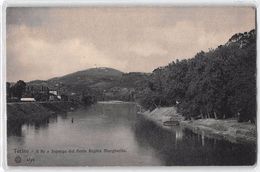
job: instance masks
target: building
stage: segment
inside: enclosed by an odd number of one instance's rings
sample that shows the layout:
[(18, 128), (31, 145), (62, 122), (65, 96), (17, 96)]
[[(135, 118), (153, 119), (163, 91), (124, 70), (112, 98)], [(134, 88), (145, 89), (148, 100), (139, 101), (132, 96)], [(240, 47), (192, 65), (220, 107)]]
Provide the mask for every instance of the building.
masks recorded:
[(58, 91), (56, 90), (49, 90), (49, 94), (52, 94), (58, 96)]
[(35, 98), (30, 98), (32, 97), (28, 98), (21, 98), (20, 101), (23, 102), (35, 102), (36, 101)]

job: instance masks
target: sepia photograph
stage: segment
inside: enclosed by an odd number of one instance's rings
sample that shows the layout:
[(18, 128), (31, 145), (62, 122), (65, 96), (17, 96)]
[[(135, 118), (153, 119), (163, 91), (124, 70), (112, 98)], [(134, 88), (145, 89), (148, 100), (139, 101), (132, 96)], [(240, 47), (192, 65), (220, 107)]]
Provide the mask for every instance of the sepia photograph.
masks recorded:
[(154, 5), (118, 6), (91, 6), (74, 7), (6, 7), (6, 75), (5, 90), (7, 127), (7, 166), (173, 166), (255, 166), (257, 159), (257, 122), (256, 45), (256, 8), (252, 6), (158, 6)]

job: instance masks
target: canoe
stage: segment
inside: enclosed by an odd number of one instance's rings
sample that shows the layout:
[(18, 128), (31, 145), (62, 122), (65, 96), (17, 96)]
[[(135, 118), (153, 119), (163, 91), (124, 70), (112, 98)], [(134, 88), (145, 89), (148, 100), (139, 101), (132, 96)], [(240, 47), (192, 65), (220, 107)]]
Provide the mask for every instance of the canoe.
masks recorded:
[(166, 126), (178, 126), (179, 124), (179, 122), (177, 121), (167, 121), (163, 122), (163, 125)]

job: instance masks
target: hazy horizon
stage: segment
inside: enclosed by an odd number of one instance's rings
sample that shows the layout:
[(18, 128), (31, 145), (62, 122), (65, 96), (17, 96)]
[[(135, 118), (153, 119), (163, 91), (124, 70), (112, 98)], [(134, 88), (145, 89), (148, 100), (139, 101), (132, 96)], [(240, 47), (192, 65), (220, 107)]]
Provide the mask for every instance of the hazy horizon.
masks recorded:
[(156, 67), (164, 66), (177, 59), (183, 59), (192, 58), (198, 51), (207, 51), (211, 48), (215, 48), (226, 43), (230, 37), (236, 33), (243, 32), (247, 32), (255, 28), (255, 9), (251, 7), (110, 7), (50, 8), (9, 7), (7, 10), (7, 28), (6, 32), (7, 42), (7, 81), (14, 82), (21, 79), (25, 81), (40, 80), (46, 80), (55, 77), (60, 77), (75, 72), (97, 67), (107, 67), (116, 69), (125, 72), (152, 72)]
[[(85, 71), (91, 69), (100, 68), (98, 69), (105, 68), (109, 68), (111, 67), (99, 66), (101, 67), (96, 66), (94, 67), (92, 67), (81, 70), (71, 72), (71, 73), (64, 74), (59, 76), (55, 76), (50, 78), (44, 79), (35, 79), (26, 81), (26, 80), (20, 79), (13, 81), (8, 81), (10, 80), (5, 81), (8, 82), (13, 83), (19, 81), (17, 80), (22, 80), (26, 82), (29, 82), (39, 80), (45, 80), (43, 81), (55, 78), (61, 77), (72, 74), (73, 73)], [(113, 69), (114, 69), (124, 73), (131, 73), (138, 72), (140, 71), (134, 71), (126, 72), (119, 70), (115, 68), (110, 68)], [(139, 72), (141, 73), (146, 73), (148, 74), (153, 72), (151, 71), (152, 72)]]

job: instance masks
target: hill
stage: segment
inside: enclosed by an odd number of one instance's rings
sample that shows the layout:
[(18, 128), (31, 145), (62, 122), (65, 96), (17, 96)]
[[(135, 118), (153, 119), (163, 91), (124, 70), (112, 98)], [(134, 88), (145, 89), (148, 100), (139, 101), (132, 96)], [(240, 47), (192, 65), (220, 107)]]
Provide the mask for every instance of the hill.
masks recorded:
[(75, 93), (80, 94), (83, 92), (90, 92), (96, 95), (100, 98), (102, 94), (106, 94), (109, 99), (124, 99), (129, 96), (130, 93), (140, 87), (144, 87), (146, 84), (146, 79), (150, 74), (136, 72), (130, 73), (124, 73), (118, 70), (112, 68), (103, 67), (99, 68), (92, 68), (81, 71), (76, 72), (66, 75), (59, 77), (52, 78), (46, 81), (42, 80), (37, 80), (29, 82), (28, 85), (32, 86), (35, 88), (40, 89), (43, 87), (48, 87), (49, 89), (53, 89), (58, 90), (64, 94), (68, 94)]
[(53, 78), (46, 81), (52, 85), (65, 86), (67, 86), (70, 91), (78, 92), (80, 91), (84, 91), (86, 87), (95, 89), (100, 90), (108, 89), (118, 84), (122, 76), (123, 72), (110, 68), (92, 68), (82, 71), (80, 71), (60, 77)]

